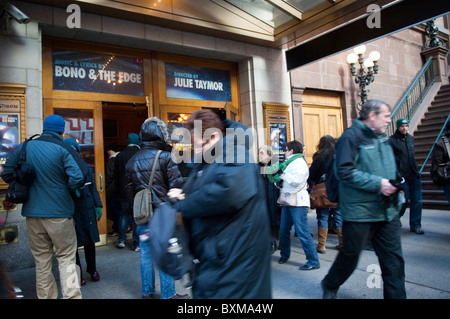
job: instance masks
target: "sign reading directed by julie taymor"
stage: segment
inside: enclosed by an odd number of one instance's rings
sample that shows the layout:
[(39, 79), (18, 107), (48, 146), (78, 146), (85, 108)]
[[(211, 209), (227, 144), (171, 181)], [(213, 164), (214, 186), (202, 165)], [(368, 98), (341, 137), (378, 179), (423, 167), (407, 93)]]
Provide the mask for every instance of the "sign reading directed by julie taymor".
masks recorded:
[(231, 101), (231, 87), (230, 72), (226, 70), (206, 68), (201, 67), (169, 63), (165, 63), (166, 89), (166, 94), (167, 98), (173, 98), (216, 101)]
[(53, 89), (58, 90), (104, 93), (114, 94), (137, 95), (144, 96), (143, 71), (143, 61), (139, 58), (134, 58), (75, 51), (54, 49), (52, 53), (53, 79)]

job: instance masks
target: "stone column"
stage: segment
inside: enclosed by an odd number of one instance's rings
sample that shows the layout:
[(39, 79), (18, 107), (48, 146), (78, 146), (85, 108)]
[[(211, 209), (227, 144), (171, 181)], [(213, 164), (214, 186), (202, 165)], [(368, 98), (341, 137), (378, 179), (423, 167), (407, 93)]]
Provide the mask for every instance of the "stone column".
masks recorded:
[(294, 135), (292, 140), (304, 141), (303, 127), (302, 108), (302, 100), (303, 102), (302, 96), (305, 88), (292, 87), (292, 112), (291, 117), (292, 115), (293, 131)]

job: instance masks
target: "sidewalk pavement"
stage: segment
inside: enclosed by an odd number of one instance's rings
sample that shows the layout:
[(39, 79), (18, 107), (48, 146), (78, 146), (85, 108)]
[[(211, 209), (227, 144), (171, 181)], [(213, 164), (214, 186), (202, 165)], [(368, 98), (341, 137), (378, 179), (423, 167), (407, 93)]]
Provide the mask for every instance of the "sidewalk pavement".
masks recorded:
[[(420, 235), (410, 232), (408, 222), (409, 217), (408, 210), (401, 220), (403, 225), (401, 232), (402, 245), (405, 263), (407, 299), (450, 299), (450, 272), (448, 268), (450, 264), (450, 211), (428, 210), (423, 210), (422, 226), (426, 234)], [(142, 299), (139, 259), (139, 252), (132, 251), (129, 244), (126, 248), (120, 249), (115, 247), (116, 237), (111, 238), (108, 245), (97, 247), (97, 269), (101, 277), (100, 282), (92, 282), (89, 275), (84, 272), (87, 284), (81, 288), (84, 299)], [(319, 254), (321, 265), (320, 269), (308, 271), (302, 271), (297, 268), (306, 262), (304, 252), (297, 237), (292, 237), (292, 249), (291, 258), (284, 264), (278, 264), (279, 250), (274, 253), (271, 258), (272, 272), (272, 290), (274, 299), (322, 299), (322, 292), (320, 286), (320, 282), (327, 273), (338, 251), (333, 247), (337, 244), (337, 235), (330, 234), (327, 241), (326, 254)], [(349, 279), (341, 287), (338, 294), (339, 299), (383, 299), (382, 280), (376, 273), (378, 262), (374, 251), (365, 250), (362, 254), (357, 268)], [(21, 288), (25, 299), (36, 299), (35, 284), (35, 273), (34, 268), (28, 268), (8, 273), (16, 286)], [(315, 243), (317, 243), (317, 227), (315, 211), (311, 211), (308, 215), (310, 230), (313, 235)], [(177, 280), (176, 286), (177, 293), (192, 295), (191, 290), (185, 289), (183, 280)], [(160, 298), (158, 271), (155, 271), (156, 279), (156, 298)], [(53, 271), (57, 280), (59, 279), (56, 259), (54, 259)], [(85, 268), (84, 252), (80, 249), (80, 257)]]

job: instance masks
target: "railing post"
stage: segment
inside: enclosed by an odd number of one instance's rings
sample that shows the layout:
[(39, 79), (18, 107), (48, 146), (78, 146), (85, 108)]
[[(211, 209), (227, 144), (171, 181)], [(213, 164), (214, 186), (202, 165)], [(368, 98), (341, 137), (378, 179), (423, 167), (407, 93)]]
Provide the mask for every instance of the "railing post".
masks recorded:
[(450, 119), (450, 114), (449, 114), (440, 131), (435, 141), (432, 146), (432, 147), (425, 160), (419, 172), (419, 174), (421, 174), (425, 166), (433, 151), (436, 143), (437, 143), (440, 138), (447, 123)]
[(433, 60), (433, 71), (434, 71), (433, 75), (436, 82), (442, 82), (442, 84), (449, 84), (449, 81), (446, 70), (447, 68), (447, 61), (446, 56), (448, 49), (441, 46), (435, 47), (422, 52), (420, 53), (427, 59), (432, 56)]

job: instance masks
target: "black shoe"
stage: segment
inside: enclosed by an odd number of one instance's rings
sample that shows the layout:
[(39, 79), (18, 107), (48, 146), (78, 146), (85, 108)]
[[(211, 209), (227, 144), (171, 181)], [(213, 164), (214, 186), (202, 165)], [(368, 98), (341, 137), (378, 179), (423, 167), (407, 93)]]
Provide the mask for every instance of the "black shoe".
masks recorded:
[(323, 295), (322, 299), (337, 299), (337, 291), (335, 292), (332, 291), (327, 288), (324, 282), (324, 280), (321, 281), (321, 286), (323, 291)]
[(283, 264), (287, 262), (288, 258), (285, 258), (281, 257), (278, 262), (280, 263), (278, 264)]
[(424, 232), (422, 228), (421, 227), (417, 227), (419, 228), (411, 229), (411, 231), (417, 234), (424, 234)]
[(271, 254), (274, 254), (277, 249), (277, 246), (275, 241), (272, 241), (271, 244)]
[(299, 266), (299, 270), (306, 270), (304, 271), (318, 269), (321, 267), (319, 266), (311, 266), (306, 264), (304, 265), (300, 267)]

